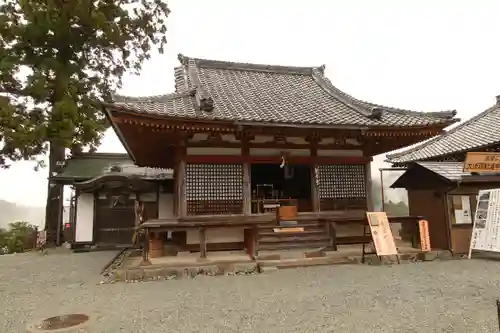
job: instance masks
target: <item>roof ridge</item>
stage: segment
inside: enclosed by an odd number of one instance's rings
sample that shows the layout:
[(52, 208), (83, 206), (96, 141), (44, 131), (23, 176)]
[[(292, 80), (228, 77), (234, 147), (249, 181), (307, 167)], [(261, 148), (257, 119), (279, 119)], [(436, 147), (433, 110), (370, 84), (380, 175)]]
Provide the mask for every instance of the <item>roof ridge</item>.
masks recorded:
[(362, 115), (367, 117), (371, 117), (374, 113), (370, 110), (365, 110), (361, 109), (350, 101), (347, 94), (343, 93), (341, 90), (334, 86), (328, 78), (324, 74), (324, 72), (313, 70), (312, 73), (313, 80), (325, 91), (330, 95), (335, 98), (336, 98), (344, 104)]
[(75, 159), (90, 159), (88, 158), (106, 159), (110, 158), (115, 159), (121, 159), (125, 158), (127, 159), (131, 159), (128, 153), (113, 153), (105, 152), (107, 153), (97, 152), (82, 152), (77, 154), (72, 155), (70, 159), (68, 160)]
[(392, 159), (406, 155), (411, 153), (419, 149), (425, 148), (432, 143), (450, 135), (451, 135), (461, 129), (474, 123), (498, 108), (499, 106), (497, 103), (478, 114), (466, 121), (451, 129), (443, 134), (437, 136), (429, 140), (416, 145), (416, 146), (406, 150), (397, 153), (391, 154), (386, 155), (386, 160), (388, 163)]
[[(179, 59), (183, 65), (185, 73), (191, 82), (194, 87), (192, 87), (194, 90), (194, 95), (196, 99), (196, 103), (199, 110), (211, 112), (214, 108), (214, 102), (211, 96), (206, 91), (203, 86), (201, 82), (200, 77), (198, 70), (198, 65), (194, 59), (185, 58), (179, 53)], [(187, 89), (190, 90), (189, 84)]]
[[(415, 111), (391, 107), (364, 101), (354, 97), (337, 88), (324, 74), (325, 65), (313, 67), (303, 67), (289, 66), (271, 65), (248, 63), (214, 60), (200, 58), (188, 57), (179, 53), (178, 58), (182, 66), (186, 70), (192, 85), (199, 89), (198, 84), (199, 79), (197, 71), (198, 67), (225, 69), (231, 70), (256, 71), (275, 73), (304, 75), (311, 76), (316, 83), (325, 91), (333, 97), (360, 114), (368, 118), (380, 120), (383, 111), (387, 111), (404, 115), (423, 116), (431, 117), (449, 120), (456, 116), (456, 110), (439, 111), (431, 112)], [(193, 75), (192, 71), (197, 72)]]
[(380, 109), (394, 113), (418, 116), (428, 116), (446, 119), (451, 119), (457, 114), (456, 110), (427, 112), (396, 108), (369, 102), (358, 99), (338, 88), (321, 72), (313, 70), (313, 78), (317, 79), (317, 83), (326, 91), (334, 97), (342, 101), (343, 103), (357, 111), (363, 115), (373, 118), (377, 118), (376, 111)]
[(194, 89), (188, 91), (168, 93), (164, 94), (157, 95), (139, 96), (128, 96), (116, 94), (112, 96), (113, 103), (139, 103), (163, 102), (168, 100), (177, 98), (181, 97), (194, 96)]
[(251, 63), (237, 62), (214, 60), (199, 58), (188, 57), (178, 53), (178, 58), (182, 65), (187, 66), (190, 62), (194, 62), (197, 66), (201, 67), (247, 71), (258, 71), (275, 73), (305, 75), (311, 75), (314, 68), (315, 69), (324, 69), (324, 65), (315, 67), (287, 66), (277, 65), (261, 64)]

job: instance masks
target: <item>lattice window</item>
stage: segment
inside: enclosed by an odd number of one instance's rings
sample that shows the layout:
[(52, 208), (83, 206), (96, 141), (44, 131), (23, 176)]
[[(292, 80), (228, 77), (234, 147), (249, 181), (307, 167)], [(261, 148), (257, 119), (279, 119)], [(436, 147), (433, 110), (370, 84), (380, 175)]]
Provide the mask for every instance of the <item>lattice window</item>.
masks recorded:
[(338, 165), (319, 165), (317, 174), (320, 203), (320, 209), (324, 211), (333, 210), (366, 209), (366, 200), (365, 165), (340, 164)]
[(230, 214), (241, 213), (243, 209), (243, 174), (242, 165), (236, 164), (227, 165), (217, 164), (188, 164), (186, 167), (186, 187), (187, 213), (190, 215), (199, 215)]
[(319, 193), (320, 198), (336, 198), (340, 199), (345, 198), (362, 198), (366, 197), (365, 172), (365, 165), (339, 164), (337, 165), (318, 165)]

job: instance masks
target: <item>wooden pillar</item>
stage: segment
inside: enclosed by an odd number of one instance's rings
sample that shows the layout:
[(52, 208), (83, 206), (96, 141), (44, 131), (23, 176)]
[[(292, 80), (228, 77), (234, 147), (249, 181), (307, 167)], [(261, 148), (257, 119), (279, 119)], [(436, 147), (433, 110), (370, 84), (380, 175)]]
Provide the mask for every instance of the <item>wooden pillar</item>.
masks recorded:
[(150, 234), (150, 230), (147, 228), (143, 231), (145, 234), (143, 238), (144, 244), (143, 243), (142, 256), (142, 260), (139, 265), (142, 266), (144, 266), (151, 265), (151, 261), (149, 259), (149, 254), (150, 248), (149, 250)]
[(313, 162), (310, 166), (312, 168), (310, 169), (311, 175), (311, 196), (312, 206), (313, 212), (319, 212), (320, 210), (319, 192), (317, 174), (317, 168), (318, 166), (315, 160), (316, 160), (317, 154), (317, 140), (313, 140), (312, 142), (311, 140), (311, 155)]
[(248, 141), (249, 141), (247, 137), (242, 137), (242, 149), (243, 163), (242, 168), (243, 166), (243, 215), (251, 215), (251, 171), (250, 164), (248, 160), (249, 152), (249, 146)]
[(202, 259), (206, 259), (207, 257), (207, 251), (206, 232), (206, 228), (202, 227), (203, 228), (199, 228), (199, 236), (200, 254), (200, 258)]
[(186, 187), (185, 181), (186, 165), (185, 159), (186, 153), (186, 141), (184, 137), (180, 137), (177, 149), (177, 156), (175, 175), (176, 214), (179, 217), (185, 217), (187, 214)]
[(371, 166), (371, 162), (367, 162), (365, 165), (365, 179), (366, 195), (367, 207), (367, 211), (372, 212), (374, 211), (374, 205), (372, 191), (372, 187)]

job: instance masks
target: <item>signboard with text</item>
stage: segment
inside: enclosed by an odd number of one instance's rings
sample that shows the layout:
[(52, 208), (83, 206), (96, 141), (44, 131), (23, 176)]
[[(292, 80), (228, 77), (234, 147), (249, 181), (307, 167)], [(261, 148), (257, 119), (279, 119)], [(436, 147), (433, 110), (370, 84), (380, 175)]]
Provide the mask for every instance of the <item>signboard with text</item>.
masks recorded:
[(419, 223), (420, 240), (421, 250), (423, 252), (427, 252), (431, 251), (430, 238), (429, 234), (428, 221), (424, 220), (420, 220)]
[(468, 152), (465, 159), (463, 171), (465, 172), (478, 173), (496, 173), (500, 172), (500, 153), (480, 152)]
[(469, 252), (469, 258), (470, 258), (472, 250), (478, 250), (496, 252), (500, 252), (500, 189), (493, 189), (489, 190), (480, 190), (478, 196), (477, 204), (473, 226), (471, 241)]
[(380, 256), (398, 255), (397, 249), (395, 243), (390, 226), (387, 216), (386, 212), (367, 212), (367, 217), (375, 248), (377, 255)]

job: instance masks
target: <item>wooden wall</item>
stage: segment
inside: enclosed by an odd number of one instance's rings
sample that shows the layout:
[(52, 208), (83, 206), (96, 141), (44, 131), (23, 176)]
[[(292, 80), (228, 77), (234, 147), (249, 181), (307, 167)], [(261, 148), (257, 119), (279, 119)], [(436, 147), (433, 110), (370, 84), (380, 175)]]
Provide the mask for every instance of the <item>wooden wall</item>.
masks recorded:
[(409, 213), (412, 216), (423, 216), (428, 221), (429, 227), (430, 242), (432, 249), (450, 249), (449, 231), (446, 205), (444, 192), (433, 189), (426, 189), (420, 190), (408, 189)]

